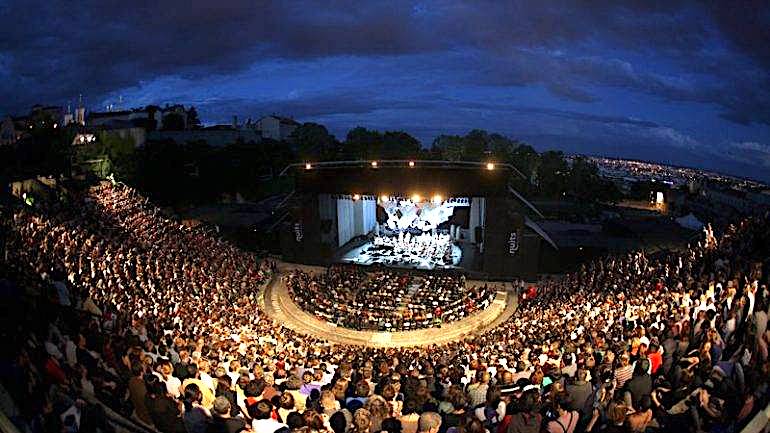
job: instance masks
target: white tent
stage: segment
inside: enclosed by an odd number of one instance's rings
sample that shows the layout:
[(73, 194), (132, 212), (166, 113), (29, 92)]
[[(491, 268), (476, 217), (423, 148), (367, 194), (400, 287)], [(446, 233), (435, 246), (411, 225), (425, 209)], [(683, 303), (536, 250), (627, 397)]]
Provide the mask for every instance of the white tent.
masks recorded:
[(692, 213), (685, 216), (676, 219), (676, 222), (681, 226), (685, 228), (698, 231), (702, 229), (704, 225), (701, 221), (699, 221)]

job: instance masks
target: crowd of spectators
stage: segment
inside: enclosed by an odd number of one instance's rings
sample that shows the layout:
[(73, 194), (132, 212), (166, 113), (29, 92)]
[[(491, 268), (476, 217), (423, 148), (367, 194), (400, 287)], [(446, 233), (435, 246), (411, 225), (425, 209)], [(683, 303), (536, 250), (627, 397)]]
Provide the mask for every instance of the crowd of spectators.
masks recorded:
[(447, 274), (435, 273), (419, 276), (412, 276), (405, 272), (381, 271), (367, 273), (353, 266), (331, 266), (325, 274), (313, 275), (298, 269), (285, 276), (285, 282), (294, 301), (303, 309), (321, 319), (336, 325), (358, 330), (396, 331), (411, 330), (440, 326), (444, 323), (460, 320), (488, 307), (496, 296), (496, 290), (488, 285), (466, 287), (466, 276), (456, 273)]
[(0, 399), (16, 425), (25, 433), (110, 431), (98, 407), (82, 397), (95, 395), (113, 409), (161, 432), (211, 432), (458, 433), (703, 431), (714, 432), (739, 431), (768, 401), (768, 276), (770, 236), (767, 214), (739, 220), (710, 242), (651, 256), (638, 252), (598, 259), (551, 283), (535, 298), (524, 301), (511, 319), (484, 333), (444, 345), (383, 349), (335, 345), (293, 332), (266, 316), (259, 305), (259, 286), (269, 278), (274, 267), (220, 241), (209, 231), (187, 228), (165, 217), (129, 187), (104, 185), (62, 211), (15, 210), (5, 224), (3, 296), (30, 285), (52, 295), (52, 302), (5, 303), (0, 381), (6, 391)]

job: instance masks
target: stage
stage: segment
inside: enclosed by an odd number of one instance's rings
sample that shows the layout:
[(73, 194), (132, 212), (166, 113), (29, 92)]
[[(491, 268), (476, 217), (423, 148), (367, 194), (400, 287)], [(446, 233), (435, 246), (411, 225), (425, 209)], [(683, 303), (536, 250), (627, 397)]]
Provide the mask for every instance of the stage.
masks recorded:
[(346, 263), (367, 266), (383, 266), (401, 269), (436, 270), (447, 269), (459, 269), (467, 271), (479, 271), (481, 264), (480, 255), (476, 246), (468, 242), (455, 241), (452, 246), (452, 263), (437, 265), (424, 258), (417, 258), (417, 263), (401, 260), (392, 260), (386, 263), (386, 257), (373, 257), (365, 251), (373, 245), (372, 236), (355, 238), (339, 249), (332, 261), (334, 263)]
[[(512, 195), (508, 180), (515, 167), (505, 164), (441, 161), (332, 161), (289, 166), (284, 172), (292, 171), (295, 176), (295, 192), (287, 203), (279, 236), (283, 257), (291, 261), (316, 264), (348, 263), (379, 267), (389, 266), (423, 271), (460, 269), (493, 278), (536, 275), (538, 265), (540, 234), (527, 228), (527, 207), (518, 193)], [(412, 236), (448, 236), (448, 240), (410, 243), (374, 241), (385, 236), (407, 235)]]
[(346, 252), (340, 259), (341, 262), (363, 265), (381, 265), (392, 267), (427, 270), (440, 269), (454, 269), (459, 268), (463, 254), (459, 245), (454, 242), (451, 246), (451, 254), (446, 258), (449, 260), (435, 260), (431, 258), (411, 252), (398, 252), (393, 249), (378, 247), (374, 245), (374, 241), (371, 240), (359, 246), (354, 247)]

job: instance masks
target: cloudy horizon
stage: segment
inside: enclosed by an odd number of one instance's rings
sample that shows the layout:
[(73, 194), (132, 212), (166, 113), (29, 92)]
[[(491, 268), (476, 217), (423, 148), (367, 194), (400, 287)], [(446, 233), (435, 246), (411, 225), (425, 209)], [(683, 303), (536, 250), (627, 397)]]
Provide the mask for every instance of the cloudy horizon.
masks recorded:
[(417, 137), (427, 148), (438, 134), (463, 134), (472, 129), (484, 129), (527, 142), (537, 149), (629, 158), (702, 168), (770, 182), (770, 2), (619, 1), (487, 2), (483, 1), (311, 2), (230, 2), (178, 1), (152, 2), (78, 1), (68, 3), (10, 0), (0, 2), (0, 113), (24, 114), (34, 103), (65, 105), (83, 93), (89, 109), (99, 110), (122, 99), (122, 108), (169, 103), (195, 105), (205, 123), (229, 123), (234, 114), (243, 119), (276, 113), (326, 125), (340, 139), (354, 126), (383, 130), (403, 130)]

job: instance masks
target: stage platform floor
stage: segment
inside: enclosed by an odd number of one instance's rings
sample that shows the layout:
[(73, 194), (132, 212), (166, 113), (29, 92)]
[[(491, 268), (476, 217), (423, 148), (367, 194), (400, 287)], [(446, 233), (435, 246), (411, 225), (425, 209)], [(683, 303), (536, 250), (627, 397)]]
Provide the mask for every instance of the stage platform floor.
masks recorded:
[(462, 258), (462, 249), (457, 245), (452, 245), (451, 264), (436, 264), (426, 258), (418, 257), (414, 255), (406, 256), (395, 256), (373, 255), (367, 250), (373, 246), (373, 242), (369, 241), (348, 251), (341, 259), (342, 262), (363, 265), (381, 265), (391, 267), (428, 270), (439, 269), (453, 269), (458, 267)]
[(418, 265), (407, 263), (398, 262), (390, 263), (376, 262), (370, 258), (363, 251), (373, 244), (370, 239), (355, 239), (344, 245), (337, 251), (332, 260), (333, 263), (343, 263), (354, 264), (364, 266), (382, 266), (399, 269), (437, 270), (446, 269), (460, 269), (473, 272), (479, 270), (478, 253), (476, 246), (468, 242), (458, 242), (453, 245), (452, 260), (452, 264), (448, 265), (431, 267), (424, 259), (421, 259), (422, 263)]
[(292, 300), (285, 285), (283, 276), (294, 269), (300, 269), (306, 272), (315, 273), (325, 272), (325, 268), (319, 267), (278, 262), (278, 272), (263, 293), (263, 304), (267, 314), (290, 329), (303, 334), (315, 336), (336, 344), (359, 345), (371, 347), (408, 347), (447, 343), (457, 341), (467, 336), (479, 334), (498, 325), (511, 317), (518, 305), (516, 293), (508, 282), (489, 282), (468, 280), (468, 284), (494, 284), (501, 287), (491, 305), (486, 309), (462, 320), (446, 324), (439, 328), (430, 328), (411, 331), (392, 332), (358, 331), (337, 326), (322, 320), (300, 309)]

